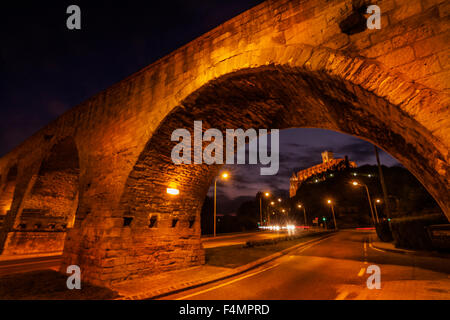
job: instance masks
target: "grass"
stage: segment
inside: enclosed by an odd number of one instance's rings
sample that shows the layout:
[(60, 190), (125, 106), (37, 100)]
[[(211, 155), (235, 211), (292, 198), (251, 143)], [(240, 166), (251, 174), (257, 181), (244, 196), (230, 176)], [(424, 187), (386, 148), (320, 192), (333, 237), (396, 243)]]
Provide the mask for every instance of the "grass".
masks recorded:
[(224, 247), (206, 248), (206, 264), (208, 265), (222, 267), (235, 268), (252, 262), (301, 243), (323, 236), (324, 232), (319, 234), (309, 235), (299, 238), (291, 240), (281, 241), (272, 244), (250, 247), (246, 247), (242, 245), (237, 245)]
[(83, 282), (80, 290), (70, 290), (66, 287), (67, 276), (52, 270), (42, 270), (18, 274), (6, 275), (0, 277), (0, 299), (3, 300), (108, 300), (118, 297), (117, 293), (109, 289), (95, 286)]

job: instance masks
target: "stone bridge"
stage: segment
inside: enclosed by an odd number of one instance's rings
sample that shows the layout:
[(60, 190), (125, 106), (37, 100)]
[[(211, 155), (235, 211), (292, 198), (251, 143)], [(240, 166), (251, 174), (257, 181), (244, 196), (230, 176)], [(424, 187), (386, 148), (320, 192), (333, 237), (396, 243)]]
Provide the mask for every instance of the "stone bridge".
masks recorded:
[[(171, 133), (176, 127), (192, 130), (194, 120), (203, 120), (203, 128), (277, 128), (308, 127), (328, 129), (357, 136), (382, 148), (397, 159), (419, 179), (450, 219), (449, 167), (450, 127), (449, 92), (450, 2), (441, 0), (389, 0), (371, 1), (381, 8), (381, 30), (367, 30), (364, 12), (368, 2), (345, 0), (273, 0), (254, 7), (98, 94), (64, 114), (0, 159), (0, 209), (2, 229), (0, 244), (5, 254), (64, 250), (62, 273), (67, 265), (75, 264), (81, 267), (84, 280), (101, 284), (204, 263), (204, 253), (200, 239), (200, 212), (205, 195), (220, 165), (174, 165), (171, 161)], [(181, 191), (178, 196), (166, 194), (166, 188), (174, 186)]]

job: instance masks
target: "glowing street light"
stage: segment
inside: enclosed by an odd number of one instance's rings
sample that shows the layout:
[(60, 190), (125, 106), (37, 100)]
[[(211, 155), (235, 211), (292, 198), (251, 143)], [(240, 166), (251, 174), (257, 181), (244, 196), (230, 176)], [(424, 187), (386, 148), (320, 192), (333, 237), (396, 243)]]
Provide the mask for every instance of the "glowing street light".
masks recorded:
[(331, 199), (328, 199), (327, 202), (330, 206), (331, 205), (332, 212), (334, 223), (334, 228), (336, 232), (337, 230), (337, 225), (335, 217), (334, 207), (333, 202)]
[(374, 224), (379, 222), (378, 218), (378, 214), (377, 213), (376, 221), (375, 223), (374, 211), (372, 207), (372, 203), (369, 191), (367, 185), (364, 184), (357, 181), (352, 181), (352, 184), (355, 186), (361, 186), (365, 187), (365, 188), (367, 195), (369, 203), (370, 211), (371, 209), (372, 219)]
[[(214, 181), (214, 237), (216, 237), (216, 216), (217, 206), (216, 197), (217, 181), (219, 177), (216, 177)], [(223, 172), (220, 176), (221, 178), (225, 180), (229, 178), (229, 174), (227, 172)]]
[(299, 207), (297, 208), (301, 208), (299, 209), (303, 208), (304, 214), (304, 225), (307, 226), (307, 220), (305, 207), (301, 204), (296, 205)]
[(280, 198), (278, 198), (278, 202), (281, 202), (283, 200)]

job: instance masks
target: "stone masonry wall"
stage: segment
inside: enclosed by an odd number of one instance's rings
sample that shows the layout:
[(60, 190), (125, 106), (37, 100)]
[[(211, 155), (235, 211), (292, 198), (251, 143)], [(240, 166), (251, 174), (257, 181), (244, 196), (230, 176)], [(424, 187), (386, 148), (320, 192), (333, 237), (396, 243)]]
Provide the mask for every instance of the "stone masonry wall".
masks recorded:
[[(329, 129), (354, 135), (375, 143), (396, 158), (419, 179), (437, 201), (446, 215), (450, 218), (450, 176), (449, 45), (449, 3), (442, 0), (376, 0), (382, 11), (382, 29), (368, 31), (350, 23), (349, 17), (357, 13), (362, 1), (338, 0), (271, 0), (243, 13), (72, 109), (27, 140), (0, 160), (0, 176), (4, 176), (13, 162), (18, 164), (18, 173), (13, 202), (5, 221), (6, 231), (0, 234), (0, 246), (17, 223), (44, 160), (48, 158), (54, 145), (69, 136), (75, 142), (79, 164), (78, 202), (74, 228), (69, 230), (64, 250), (64, 264), (79, 264), (88, 281), (101, 284), (160, 271), (204, 262), (198, 222), (199, 208), (218, 167), (193, 166), (177, 168), (168, 161), (168, 153), (173, 145), (167, 134), (176, 127), (192, 128), (194, 120), (204, 120), (206, 128), (272, 128), (311, 127)], [(171, 198), (164, 190), (171, 184), (177, 185), (181, 196)], [(158, 227), (149, 227), (151, 216), (157, 216)], [(189, 228), (189, 220), (196, 217), (193, 227)], [(176, 217), (179, 221), (175, 227), (170, 227)]]

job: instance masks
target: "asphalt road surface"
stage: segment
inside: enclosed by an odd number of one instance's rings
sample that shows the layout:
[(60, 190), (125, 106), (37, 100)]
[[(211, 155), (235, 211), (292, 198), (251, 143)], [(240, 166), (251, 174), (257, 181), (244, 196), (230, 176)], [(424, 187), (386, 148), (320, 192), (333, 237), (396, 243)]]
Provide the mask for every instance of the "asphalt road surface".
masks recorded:
[(20, 259), (12, 260), (0, 261), (0, 276), (10, 274), (20, 273), (33, 271), (40, 270), (49, 269), (58, 270), (61, 262), (61, 256), (49, 256), (45, 257), (40, 257)]
[[(0, 260), (0, 276), (9, 274), (13, 274), (47, 269), (58, 270), (61, 262), (61, 255), (56, 255), (54, 256), (37, 257), (27, 258), (22, 258), (11, 260)], [(243, 244), (250, 240), (258, 240), (274, 238), (287, 235), (285, 232), (253, 232), (253, 233), (222, 235), (217, 236), (216, 238), (210, 237), (202, 238), (204, 248), (209, 248)]]
[[(279, 237), (283, 237), (289, 234), (285, 231), (274, 232), (270, 231), (259, 231), (257, 232), (247, 233), (241, 234), (223, 235), (219, 235), (216, 237), (202, 237), (203, 248), (210, 248), (228, 246), (236, 245), (240, 244), (244, 244), (248, 241), (262, 240), (269, 239), (273, 239)], [(309, 231), (296, 230), (300, 232), (308, 233)]]
[[(327, 299), (345, 300), (352, 299), (386, 299), (390, 300), (407, 299), (450, 299), (450, 260), (445, 258), (431, 257), (426, 257), (382, 251), (373, 247), (371, 243), (371, 238), (376, 239), (376, 235), (371, 231), (348, 230), (339, 232), (335, 235), (308, 246), (295, 250), (289, 254), (244, 274), (205, 286), (200, 287), (164, 297), (163, 299), (198, 300), (271, 300), (278, 299), (282, 300)], [(380, 289), (368, 289), (367, 282), (374, 285), (373, 273), (366, 273), (377, 265), (380, 271)]]

